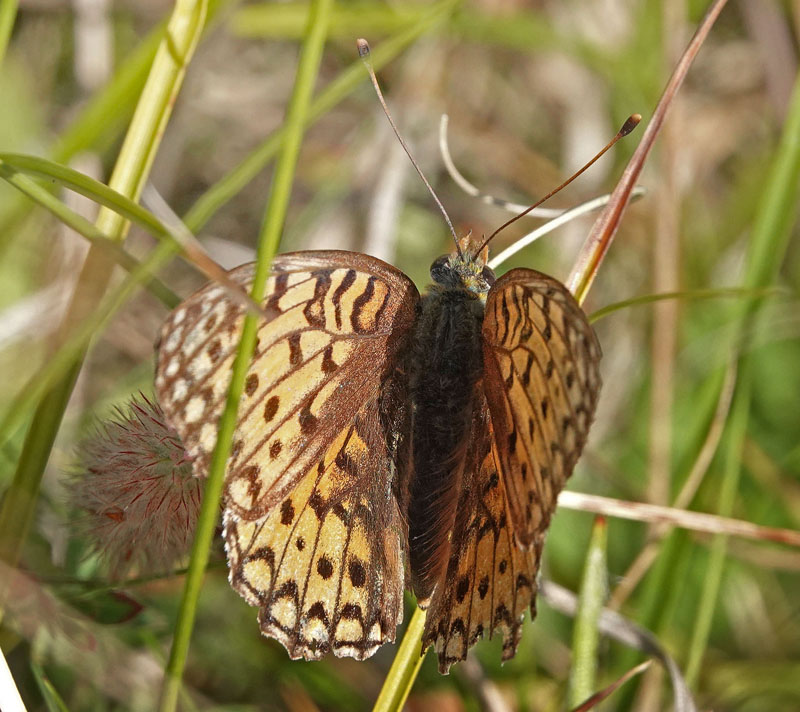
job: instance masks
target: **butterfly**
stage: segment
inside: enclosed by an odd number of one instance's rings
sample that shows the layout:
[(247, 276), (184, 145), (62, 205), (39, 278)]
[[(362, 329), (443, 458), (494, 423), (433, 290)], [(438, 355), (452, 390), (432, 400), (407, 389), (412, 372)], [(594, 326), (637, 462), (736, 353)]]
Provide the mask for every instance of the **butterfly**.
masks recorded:
[[(226, 474), (223, 523), (231, 586), (258, 609), (261, 632), (281, 642), (292, 658), (318, 659), (327, 653), (364, 659), (394, 637), (403, 612), (403, 591), (409, 587), (427, 613), (422, 648), (435, 647), (441, 672), (466, 657), (468, 649), (485, 634), (502, 633), (504, 661), (516, 654), (525, 610), (535, 616), (536, 581), (544, 540), (556, 501), (584, 446), (598, 399), (600, 345), (584, 313), (564, 284), (533, 269), (513, 269), (497, 279), (486, 263), (488, 252), (462, 239), (452, 254), (439, 257), (431, 266), (432, 284), (422, 296), (410, 278), (394, 267), (366, 254), (336, 250), (295, 252), (277, 256), (272, 263), (254, 357), (246, 379)], [(245, 308), (222, 287), (211, 282), (172, 311), (161, 332), (155, 380), (158, 400), (183, 442), (199, 476), (207, 472), (229, 384)], [(247, 290), (255, 271), (247, 264), (229, 272), (230, 280)]]

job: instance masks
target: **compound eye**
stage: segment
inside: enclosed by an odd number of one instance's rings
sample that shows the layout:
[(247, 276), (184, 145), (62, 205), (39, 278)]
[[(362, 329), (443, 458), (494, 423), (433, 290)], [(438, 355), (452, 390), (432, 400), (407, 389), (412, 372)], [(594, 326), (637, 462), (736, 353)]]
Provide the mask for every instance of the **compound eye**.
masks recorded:
[(444, 255), (439, 257), (431, 264), (430, 271), (431, 277), (436, 280), (437, 275), (441, 275), (446, 269), (448, 265), (449, 259), (449, 255)]
[(483, 267), (481, 274), (482, 279), (490, 286), (494, 284), (496, 280), (496, 276), (492, 269), (488, 267)]

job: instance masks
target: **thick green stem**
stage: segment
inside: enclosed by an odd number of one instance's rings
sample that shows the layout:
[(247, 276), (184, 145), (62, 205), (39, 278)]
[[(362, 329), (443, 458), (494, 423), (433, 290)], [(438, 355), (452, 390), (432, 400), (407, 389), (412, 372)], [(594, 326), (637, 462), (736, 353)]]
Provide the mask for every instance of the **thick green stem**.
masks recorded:
[(426, 614), (422, 609), (415, 607), (414, 613), (408, 626), (377, 700), (373, 708), (373, 712), (396, 712), (402, 709), (415, 680), (424, 657), (421, 650), (421, 640), (424, 628)]
[[(167, 667), (159, 708), (160, 712), (174, 712), (178, 700), (200, 593), (218, 516), (226, 466), (236, 426), (237, 412), (255, 345), (258, 324), (256, 316), (248, 313), (245, 318), (224, 411), (220, 420), (215, 448), (211, 460), (189, 566)], [(277, 163), (259, 242), (256, 271), (251, 293), (254, 300), (259, 303), (263, 301), (270, 265), (280, 240), (312, 94), (322, 55), (333, 0), (315, 0), (310, 7), (307, 30), (301, 53), (293, 92), (287, 112), (283, 147)]]
[(567, 707), (575, 707), (595, 693), (597, 676), (599, 633), (598, 622), (606, 599), (608, 574), (607, 563), (607, 524), (604, 518), (598, 517), (595, 521), (585, 563), (573, 633), (572, 664), (570, 674)]

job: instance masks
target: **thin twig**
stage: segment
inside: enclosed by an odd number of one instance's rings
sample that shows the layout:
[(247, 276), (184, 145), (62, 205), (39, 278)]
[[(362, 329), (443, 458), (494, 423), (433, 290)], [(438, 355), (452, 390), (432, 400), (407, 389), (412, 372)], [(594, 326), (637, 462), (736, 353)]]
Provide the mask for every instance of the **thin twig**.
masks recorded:
[(623, 500), (569, 491), (563, 491), (559, 496), (558, 505), (565, 508), (596, 513), (607, 516), (651, 523), (661, 522), (686, 529), (714, 534), (723, 534), (779, 543), (800, 547), (800, 531), (790, 529), (761, 526), (742, 520), (662, 506)]

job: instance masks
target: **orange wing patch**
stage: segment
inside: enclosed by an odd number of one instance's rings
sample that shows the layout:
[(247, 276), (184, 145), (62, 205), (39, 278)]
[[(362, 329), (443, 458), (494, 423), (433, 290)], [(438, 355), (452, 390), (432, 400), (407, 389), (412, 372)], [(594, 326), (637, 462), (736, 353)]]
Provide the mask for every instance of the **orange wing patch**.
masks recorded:
[(516, 536), (522, 545), (530, 547), (547, 528), (559, 493), (572, 471), (585, 443), (594, 414), (601, 382), (599, 372), (600, 346), (586, 316), (565, 287), (552, 278), (532, 270), (515, 269), (500, 278), (489, 293), (483, 328), (486, 394), (497, 439), (498, 462), (507, 491), (509, 508)]

